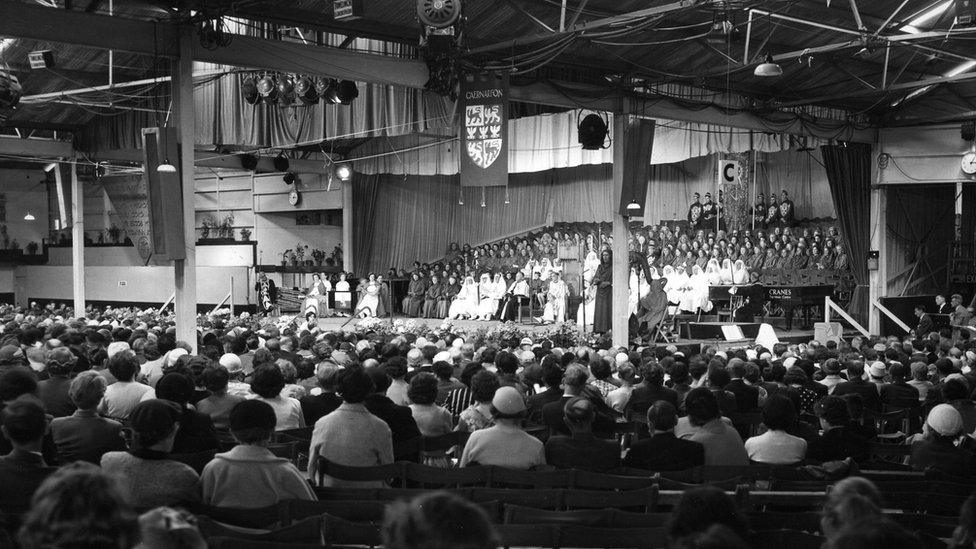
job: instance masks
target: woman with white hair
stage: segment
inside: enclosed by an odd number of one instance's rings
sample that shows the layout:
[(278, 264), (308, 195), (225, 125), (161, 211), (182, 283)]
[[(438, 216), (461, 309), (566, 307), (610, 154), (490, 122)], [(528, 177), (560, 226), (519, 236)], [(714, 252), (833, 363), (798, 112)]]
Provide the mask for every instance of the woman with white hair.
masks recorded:
[(471, 275), (465, 277), (464, 282), (456, 298), (452, 302), (449, 309), (447, 317), (449, 320), (472, 318), (478, 314), (479, 292), (478, 284), (474, 280)]

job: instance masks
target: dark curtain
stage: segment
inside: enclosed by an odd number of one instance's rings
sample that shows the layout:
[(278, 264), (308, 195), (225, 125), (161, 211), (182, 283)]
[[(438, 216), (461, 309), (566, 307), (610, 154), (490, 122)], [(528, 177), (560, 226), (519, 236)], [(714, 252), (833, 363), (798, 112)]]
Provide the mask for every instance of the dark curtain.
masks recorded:
[(868, 311), (868, 283), (867, 254), (870, 248), (870, 194), (872, 153), (870, 145), (865, 144), (823, 145), (821, 150), (832, 198), (837, 215), (856, 286), (853, 292), (848, 312), (862, 323), (866, 320)]
[(946, 276), (945, 268), (950, 246), (953, 242), (954, 226), (955, 184), (918, 184), (914, 185), (894, 185), (887, 187), (887, 260), (888, 296), (930, 294), (944, 291)]
[[(372, 255), (376, 221), (376, 215), (381, 175), (365, 175), (359, 174), (352, 187), (353, 199), (353, 254), (354, 260), (358, 265), (353, 267), (366, 265)], [(349, 266), (345, 266), (344, 270), (350, 270)], [(347, 255), (350, 251), (344, 251)], [(361, 273), (363, 269), (358, 269)]]

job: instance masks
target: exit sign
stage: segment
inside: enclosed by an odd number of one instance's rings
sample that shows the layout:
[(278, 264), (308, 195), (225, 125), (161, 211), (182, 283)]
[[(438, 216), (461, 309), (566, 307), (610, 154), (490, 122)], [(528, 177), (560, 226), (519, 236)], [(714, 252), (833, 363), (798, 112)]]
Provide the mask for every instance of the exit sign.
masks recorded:
[(361, 18), (363, 15), (363, 0), (333, 0), (334, 16), (334, 20), (352, 20)]

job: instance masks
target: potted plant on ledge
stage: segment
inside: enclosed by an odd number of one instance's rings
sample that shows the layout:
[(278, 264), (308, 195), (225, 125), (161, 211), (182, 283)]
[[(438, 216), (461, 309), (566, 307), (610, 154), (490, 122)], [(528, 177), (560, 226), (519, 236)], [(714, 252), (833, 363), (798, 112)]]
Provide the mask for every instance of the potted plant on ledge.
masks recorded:
[(324, 251), (316, 248), (312, 250), (311, 254), (317, 266), (321, 267), (326, 256)]
[(251, 235), (251, 231), (249, 228), (245, 227), (240, 230), (241, 241), (249, 242), (250, 240)]

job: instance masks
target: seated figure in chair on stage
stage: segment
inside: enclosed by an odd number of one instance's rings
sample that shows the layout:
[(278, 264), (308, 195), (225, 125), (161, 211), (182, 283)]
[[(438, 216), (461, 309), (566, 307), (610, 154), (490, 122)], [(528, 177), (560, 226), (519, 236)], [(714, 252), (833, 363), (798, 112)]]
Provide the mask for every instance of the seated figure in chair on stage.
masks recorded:
[(437, 275), (436, 274), (431, 277), (431, 282), (426, 291), (424, 300), (423, 315), (424, 318), (434, 318), (437, 311), (437, 305), (443, 294), (443, 287)]
[(519, 307), (523, 305), (529, 304), (529, 299), (530, 290), (529, 285), (521, 271), (516, 274), (516, 279), (509, 287), (505, 294), (505, 297), (501, 305), (499, 316), (500, 321), (516, 320)]
[(448, 320), (466, 319), (478, 317), (479, 310), (479, 288), (473, 277), (469, 275), (465, 279), (463, 285), (460, 286), (459, 292), (450, 305), (447, 316)]
[(347, 274), (344, 272), (340, 272), (338, 281), (335, 284), (335, 292), (334, 296), (336, 309), (349, 309), (352, 304), (352, 296), (350, 290), (350, 285), (347, 279)]
[(331, 282), (324, 280), (318, 272), (313, 275), (313, 281), (311, 286), (306, 293), (305, 308), (305, 316), (308, 317), (309, 313), (314, 313), (316, 318), (321, 318), (330, 314), (329, 301), (329, 293), (332, 288)]
[(442, 296), (438, 302), (437, 309), (436, 318), (448, 318), (448, 312), (451, 305), (461, 292), (461, 286), (453, 273), (448, 276), (447, 282), (443, 287)]
[(409, 317), (419, 317), (423, 306), (424, 297), (426, 293), (426, 284), (419, 272), (415, 271), (411, 276), (411, 281), (408, 286), (407, 297), (403, 298), (402, 309), (405, 315)]
[(359, 301), (356, 306), (354, 312), (354, 316), (359, 316), (364, 318), (376, 316), (379, 304), (379, 299), (380, 287), (376, 280), (376, 275), (370, 272), (368, 279), (361, 281), (357, 289), (359, 296)]
[(533, 299), (539, 304), (540, 308), (544, 308), (546, 301), (547, 282), (551, 273), (551, 268), (547, 268), (542, 271), (534, 271), (529, 285), (531, 297)]
[(548, 284), (544, 309), (542, 317), (535, 320), (547, 324), (558, 322), (564, 322), (566, 319), (566, 306), (568, 295), (568, 289), (566, 283), (560, 278), (559, 273), (551, 270)]
[(264, 313), (269, 314), (273, 311), (277, 300), (277, 289), (274, 281), (269, 279), (266, 274), (262, 272), (259, 275), (257, 283), (255, 285), (255, 289), (258, 293), (258, 300)]
[(479, 299), (477, 307), (472, 319), (475, 320), (490, 321), (495, 314), (499, 301), (497, 297), (496, 285), (492, 280), (488, 273), (482, 273), (478, 287), (478, 295)]

